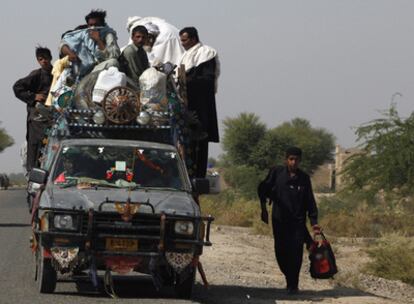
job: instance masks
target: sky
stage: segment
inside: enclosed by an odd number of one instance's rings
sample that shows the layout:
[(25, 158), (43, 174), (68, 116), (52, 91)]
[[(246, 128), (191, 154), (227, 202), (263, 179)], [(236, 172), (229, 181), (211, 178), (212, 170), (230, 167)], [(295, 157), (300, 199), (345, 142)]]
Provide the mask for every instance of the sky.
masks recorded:
[[(197, 26), (202, 43), (216, 48), (222, 65), (217, 97), (217, 108), (221, 134), (223, 130), (222, 119), (235, 117), (242, 112), (255, 113), (269, 129), (297, 117), (308, 119), (313, 127), (324, 128), (336, 136), (336, 143), (344, 147), (356, 146), (354, 130), (356, 126), (381, 116), (380, 111), (389, 108), (391, 101), (395, 101), (400, 115), (406, 117), (412, 113), (414, 98), (414, 26), (414, 1), (408, 0), (259, 0), (255, 1), (217, 0), (202, 1), (186, 0), (164, 1), (103, 1), (11, 1), (5, 0), (0, 11), (0, 36), (2, 40), (0, 51), (2, 62), (0, 89), (1, 99), (0, 124), (14, 139), (16, 144), (0, 153), (0, 172), (22, 172), (18, 150), (25, 137), (25, 104), (17, 99), (12, 92), (13, 83), (38, 67), (33, 51), (38, 44), (49, 47), (56, 60), (60, 34), (84, 22), (84, 16), (92, 9), (107, 9), (107, 23), (117, 31), (119, 46), (127, 44), (126, 20), (130, 16), (158, 16), (179, 28), (187, 26)], [(222, 151), (221, 144), (210, 144), (210, 156), (217, 157)]]

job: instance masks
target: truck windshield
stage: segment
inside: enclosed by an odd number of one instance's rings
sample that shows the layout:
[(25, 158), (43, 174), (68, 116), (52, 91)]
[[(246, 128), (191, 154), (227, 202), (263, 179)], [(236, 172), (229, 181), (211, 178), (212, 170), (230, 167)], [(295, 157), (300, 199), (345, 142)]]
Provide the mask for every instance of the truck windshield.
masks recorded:
[(86, 183), (92, 183), (96, 185), (123, 187), (137, 187), (168, 188), (183, 189), (185, 184), (182, 171), (180, 168), (179, 157), (177, 153), (169, 150), (149, 148), (109, 146), (102, 145), (98, 146), (94, 145), (81, 145), (77, 146), (65, 146), (61, 148), (53, 174), (53, 183), (62, 185), (75, 184), (77, 180)]

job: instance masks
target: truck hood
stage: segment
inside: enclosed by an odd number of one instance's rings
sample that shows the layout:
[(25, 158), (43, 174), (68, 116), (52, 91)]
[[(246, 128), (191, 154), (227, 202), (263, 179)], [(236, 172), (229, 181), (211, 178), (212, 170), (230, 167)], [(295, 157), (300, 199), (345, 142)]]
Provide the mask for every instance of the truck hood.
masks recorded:
[[(76, 187), (68, 188), (61, 188), (58, 186), (52, 186), (41, 196), (40, 206), (46, 208), (79, 209), (89, 210), (91, 208), (97, 211), (102, 202), (108, 200), (118, 202), (126, 202), (130, 195), (131, 202), (147, 202), (153, 206), (156, 214), (163, 212), (170, 214), (196, 216), (200, 216), (199, 208), (190, 194), (184, 191), (176, 191), (145, 189), (134, 190), (129, 193), (128, 189), (100, 189), (77, 189)], [(102, 204), (102, 210), (107, 211), (116, 211), (114, 204)], [(149, 206), (141, 205), (139, 213), (152, 213), (152, 209)]]

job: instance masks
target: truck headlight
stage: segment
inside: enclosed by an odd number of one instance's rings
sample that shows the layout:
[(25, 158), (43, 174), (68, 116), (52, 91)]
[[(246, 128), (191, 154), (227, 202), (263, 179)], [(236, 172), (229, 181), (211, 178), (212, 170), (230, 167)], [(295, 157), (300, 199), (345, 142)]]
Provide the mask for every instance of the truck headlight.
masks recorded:
[(40, 230), (44, 232), (47, 232), (49, 229), (49, 220), (48, 213), (45, 213), (41, 216), (40, 221)]
[(188, 235), (192, 235), (194, 231), (194, 225), (192, 222), (188, 221), (176, 221), (174, 226), (174, 230), (176, 234)]
[(54, 216), (54, 228), (65, 230), (77, 230), (73, 216), (71, 215), (70, 215), (59, 214)]

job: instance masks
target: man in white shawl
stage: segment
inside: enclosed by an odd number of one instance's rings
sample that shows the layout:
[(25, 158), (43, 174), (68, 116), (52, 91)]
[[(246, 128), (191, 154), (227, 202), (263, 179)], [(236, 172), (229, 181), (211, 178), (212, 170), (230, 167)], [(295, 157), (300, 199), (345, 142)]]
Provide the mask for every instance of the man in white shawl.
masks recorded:
[[(161, 18), (155, 17), (143, 17), (135, 16), (133, 17), (129, 17), (127, 23), (127, 29), (130, 34), (135, 27), (139, 25), (145, 26), (147, 28), (149, 36), (154, 38), (154, 41), (149, 40), (149, 43), (144, 47), (147, 52), (149, 62), (151, 66), (161, 63), (171, 62), (172, 63), (178, 65), (181, 57), (184, 52), (183, 46), (181, 46), (178, 29)], [(132, 44), (132, 40), (130, 39), (128, 44)]]
[(219, 138), (215, 96), (217, 85), (217, 81), (219, 74), (219, 62), (216, 50), (208, 46), (202, 44), (199, 40), (197, 29), (193, 27), (185, 27), (180, 32), (181, 43), (185, 50), (180, 62), (180, 66), (184, 65), (186, 77), (187, 94), (188, 104), (188, 110), (195, 112), (201, 124), (202, 129), (205, 133), (206, 137), (193, 142), (191, 145), (191, 158), (195, 166), (194, 170), (190, 170), (190, 175), (197, 177), (204, 178), (206, 174), (208, 155), (208, 142), (219, 142)]

